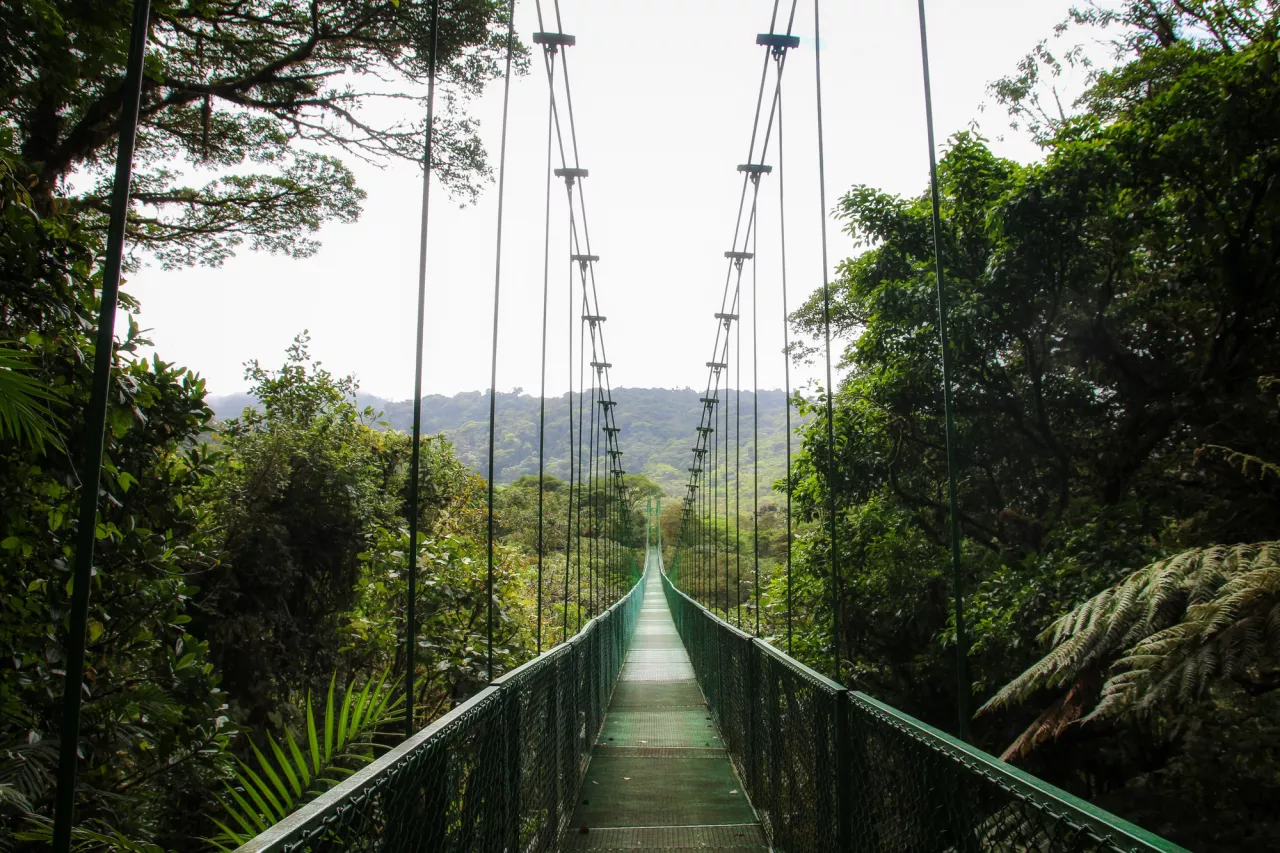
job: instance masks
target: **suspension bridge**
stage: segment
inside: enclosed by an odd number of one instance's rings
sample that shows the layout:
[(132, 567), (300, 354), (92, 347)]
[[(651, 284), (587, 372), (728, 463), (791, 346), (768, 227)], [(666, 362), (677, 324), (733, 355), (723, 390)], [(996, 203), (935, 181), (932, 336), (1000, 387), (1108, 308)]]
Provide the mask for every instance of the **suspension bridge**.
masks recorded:
[[(943, 265), (937, 264), (942, 395), (947, 414), (959, 697), (955, 737), (841, 685), (836, 549), (829, 547), (832, 625), (830, 672), (822, 674), (793, 659), (789, 616), (783, 650), (760, 636), (759, 530), (741, 531), (742, 483), (748, 483), (749, 518), (758, 519), (757, 409), (742, 423), (743, 366), (750, 366), (752, 390), (758, 389), (756, 257), (763, 186), (777, 185), (783, 329), (787, 329), (783, 79), (794, 54), (808, 47), (814, 60), (819, 176), (824, 174), (819, 2), (813, 5), (813, 45), (792, 34), (799, 6), (778, 3), (756, 39), (762, 61), (745, 160), (727, 163), (742, 180), (720, 299), (707, 307), (713, 335), (676, 537), (664, 542), (659, 507), (650, 502), (642, 554), (628, 508), (618, 403), (614, 395), (584, 189), (591, 177), (579, 154), (569, 66), (576, 37), (538, 2), (534, 44), (548, 83), (546, 214), (543, 271), (539, 483), (545, 475), (546, 379), (552, 262), (568, 264), (567, 313), (579, 334), (566, 340), (568, 369), (578, 377), (569, 397), (568, 531), (592, 531), (589, 539), (568, 535), (562, 554), (544, 548), (545, 508), (538, 490), (538, 656), (507, 673), (496, 671), (493, 657), (494, 477), (488, 476), (488, 686), (422, 729), (414, 724), (417, 565), (408, 565), (406, 731), (402, 742), (322, 795), (270, 825), (246, 826), (242, 851), (591, 851), (624, 850), (824, 851), (1068, 851), (1086, 853), (1181, 850), (1176, 846), (967, 744), (968, 694), (959, 552)], [(112, 339), (149, 3), (139, 2), (126, 84), (90, 422), (100, 437), (106, 409), (106, 360)], [(77, 732), (97, 490), (85, 486), (69, 642), (66, 732)], [(429, 303), (427, 255), (433, 140), (428, 120), (423, 180), (409, 541), (417, 543), (424, 319)], [(508, 7), (503, 131), (499, 158), (488, 470), (494, 472), (495, 396), (510, 77), (517, 28), (514, 1)], [(69, 850), (76, 762), (74, 737), (64, 739), (54, 849)], [(919, 7), (933, 191), (935, 249), (940, 226), (924, 2)], [(827, 389), (833, 388), (825, 194), (820, 192)], [(563, 257), (549, 245), (553, 199), (562, 185), (570, 240)], [(791, 411), (788, 403), (786, 589), (791, 609)], [(558, 588), (559, 624), (544, 624), (544, 590)], [(827, 447), (833, 447), (831, 394), (824, 395)], [(88, 447), (89, 470), (98, 470), (101, 441)], [(836, 541), (835, 506), (828, 504), (824, 521)], [(746, 535), (754, 544), (747, 554), (729, 543)], [(827, 451), (826, 476), (834, 482), (834, 452)]]

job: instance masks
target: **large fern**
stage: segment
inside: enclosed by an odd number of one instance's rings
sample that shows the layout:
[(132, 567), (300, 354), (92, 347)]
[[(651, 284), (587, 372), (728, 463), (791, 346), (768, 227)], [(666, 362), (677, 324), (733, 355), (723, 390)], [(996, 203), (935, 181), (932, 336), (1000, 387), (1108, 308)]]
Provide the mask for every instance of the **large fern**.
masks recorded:
[(1193, 549), (1146, 566), (1058, 619), (1041, 637), (1053, 649), (989, 700), (978, 713), (1020, 703), (1042, 689), (1058, 689), (1063, 692), (1005, 753), (1022, 754), (1077, 720), (1126, 713), (1146, 713), (1157, 708), (1175, 708), (1198, 699), (1215, 680), (1226, 678), (1248, 683), (1270, 674), (1280, 650), (1280, 541)]
[(329, 686), (323, 722), (319, 722), (309, 693), (305, 708), (306, 742), (300, 746), (292, 731), (286, 729), (282, 743), (268, 733), (266, 751), (251, 743), (256, 766), (241, 760), (234, 784), (227, 784), (227, 796), (222, 801), (227, 820), (215, 821), (222, 832), (211, 841), (220, 849), (232, 850), (279, 821), (353, 771), (353, 766), (373, 760), (379, 747), (370, 737), (400, 719), (404, 694), (387, 681), (387, 670), (379, 678), (366, 681), (362, 687), (352, 684), (336, 704), (336, 675)]

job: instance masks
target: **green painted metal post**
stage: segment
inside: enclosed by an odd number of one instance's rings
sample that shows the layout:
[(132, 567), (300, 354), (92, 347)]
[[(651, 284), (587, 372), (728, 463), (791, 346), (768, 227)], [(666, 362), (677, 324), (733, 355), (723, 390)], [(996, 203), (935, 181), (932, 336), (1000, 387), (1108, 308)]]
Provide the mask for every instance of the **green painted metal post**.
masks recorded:
[(139, 115), (150, 7), (150, 0), (136, 0), (123, 86), (115, 174), (112, 195), (97, 328), (90, 402), (87, 414), (79, 512), (68, 637), (66, 643), (66, 666), (53, 837), (53, 853), (70, 851), (74, 816), (80, 723), (89, 604), (97, 524), (98, 497), (105, 440), (105, 426), (114, 344), (114, 334), (133, 161)]

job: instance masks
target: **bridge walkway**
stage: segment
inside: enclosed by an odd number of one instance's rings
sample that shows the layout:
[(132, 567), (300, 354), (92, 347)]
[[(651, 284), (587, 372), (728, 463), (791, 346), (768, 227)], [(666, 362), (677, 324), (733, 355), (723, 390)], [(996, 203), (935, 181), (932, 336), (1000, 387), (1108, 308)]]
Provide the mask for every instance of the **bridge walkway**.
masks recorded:
[(731, 764), (676, 628), (662, 588), (660, 558), (654, 549), (649, 552), (643, 603), (632, 644), (615, 688), (602, 730), (596, 742), (571, 823), (559, 849), (569, 851), (769, 851), (769, 846), (745, 790)]

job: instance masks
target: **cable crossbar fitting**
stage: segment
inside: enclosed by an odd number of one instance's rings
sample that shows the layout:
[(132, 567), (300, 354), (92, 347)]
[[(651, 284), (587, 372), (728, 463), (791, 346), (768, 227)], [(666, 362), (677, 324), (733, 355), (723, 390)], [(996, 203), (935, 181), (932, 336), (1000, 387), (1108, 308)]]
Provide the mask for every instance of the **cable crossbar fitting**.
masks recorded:
[(609, 435), (615, 435), (620, 432), (620, 428), (614, 427), (605, 427), (603, 431)]
[[(578, 262), (584, 269), (588, 263), (598, 262), (601, 256), (589, 254), (572, 254), (569, 259), (573, 262)], [(585, 173), (585, 170), (581, 170)], [(557, 170), (558, 172), (562, 170)]]
[(696, 428), (698, 432), (705, 434), (704, 435), (715, 432), (715, 429), (712, 427), (700, 426)]
[(558, 168), (554, 169), (554, 175), (565, 179), (568, 187), (572, 187), (576, 179), (585, 178), (589, 176), (589, 170), (582, 168), (569, 167), (565, 168)]
[(739, 319), (739, 315), (727, 313), (718, 312), (714, 315), (716, 319), (723, 321), (726, 330), (730, 329), (732, 322)]
[(741, 271), (744, 260), (749, 260), (754, 257), (754, 253), (743, 251), (725, 251), (724, 257), (731, 260), (739, 271)]
[(581, 320), (594, 324), (607, 321), (607, 317), (598, 315), (582, 315)]
[(707, 362), (705, 366), (714, 371), (719, 371), (727, 368), (729, 364), (721, 362)]
[(718, 403), (718, 398), (712, 397), (703, 397), (699, 398), (701, 403), (708, 406), (714, 405)]
[(554, 52), (559, 47), (576, 46), (576, 36), (563, 33), (541, 32), (535, 32), (532, 37), (535, 44), (541, 44), (549, 51)]
[(608, 368), (612, 368), (612, 364), (607, 362), (601, 362), (591, 361), (590, 366), (597, 369), (597, 371), (601, 371)]
[(613, 407), (617, 405), (617, 401), (611, 400), (605, 400), (601, 399), (603, 400), (598, 401), (600, 406), (607, 408)]
[(772, 165), (760, 164), (739, 164), (736, 171), (746, 173), (754, 183), (758, 183), (761, 175), (771, 173), (772, 169)]
[(756, 41), (757, 45), (769, 47), (775, 56), (779, 56), (788, 49), (798, 47), (800, 43), (800, 37), (786, 34), (763, 33), (757, 35)]

